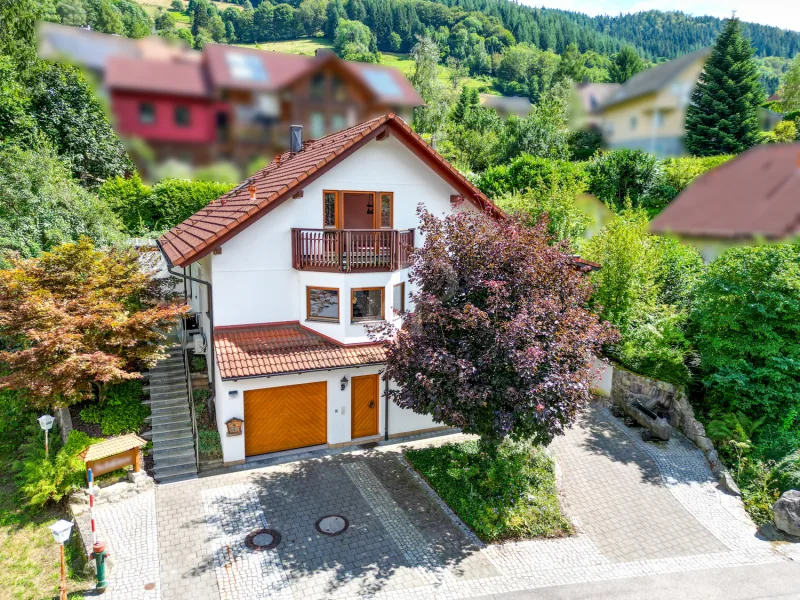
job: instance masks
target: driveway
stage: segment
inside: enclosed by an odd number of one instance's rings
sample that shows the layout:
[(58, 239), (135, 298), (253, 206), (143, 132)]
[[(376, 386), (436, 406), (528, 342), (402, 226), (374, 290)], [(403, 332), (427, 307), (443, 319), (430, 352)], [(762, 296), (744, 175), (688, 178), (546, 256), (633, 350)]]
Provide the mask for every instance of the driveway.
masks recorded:
[[(661, 446), (645, 443), (604, 409), (594, 405), (585, 412), (578, 425), (552, 445), (559, 466), (562, 501), (579, 532), (574, 537), (483, 546), (429, 491), (402, 459), (401, 448), (463, 439), (460, 435), (442, 436), (299, 460), (158, 487), (155, 493), (159, 578), (154, 598), (174, 599), (337, 598), (375, 597), (390, 598), (471, 597), (571, 584), (685, 572), (695, 570), (781, 562), (800, 555), (796, 547), (774, 545), (759, 539), (739, 500), (718, 490), (701, 453), (680, 436)], [(246, 545), (247, 535), (264, 528), (272, 532), (255, 540), (263, 545), (281, 539), (272, 549), (255, 549)], [(338, 535), (328, 535), (315, 527), (321, 517), (338, 516), (321, 524), (348, 525)]]

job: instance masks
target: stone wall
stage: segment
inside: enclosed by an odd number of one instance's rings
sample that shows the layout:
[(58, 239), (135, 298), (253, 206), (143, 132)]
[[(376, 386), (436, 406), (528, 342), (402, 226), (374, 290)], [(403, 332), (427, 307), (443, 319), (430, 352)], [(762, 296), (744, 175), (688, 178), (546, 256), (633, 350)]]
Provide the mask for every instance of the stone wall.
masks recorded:
[(682, 434), (696, 445), (705, 455), (712, 471), (721, 486), (727, 491), (736, 495), (740, 493), (734, 481), (721, 462), (712, 442), (706, 433), (703, 425), (697, 420), (684, 390), (666, 382), (648, 378), (615, 366), (612, 378), (611, 401), (620, 406), (635, 399), (639, 400), (650, 409), (656, 412), (668, 412), (670, 425), (680, 430)]

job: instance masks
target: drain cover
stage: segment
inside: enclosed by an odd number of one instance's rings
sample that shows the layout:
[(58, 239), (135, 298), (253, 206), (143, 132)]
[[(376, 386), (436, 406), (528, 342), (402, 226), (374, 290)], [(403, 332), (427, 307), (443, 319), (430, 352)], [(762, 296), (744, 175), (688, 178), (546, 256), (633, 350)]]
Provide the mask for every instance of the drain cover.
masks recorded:
[(274, 548), (281, 542), (281, 536), (277, 531), (269, 529), (259, 529), (249, 533), (245, 539), (245, 546), (252, 550), (269, 550)]
[(349, 522), (345, 517), (338, 515), (329, 515), (321, 518), (316, 522), (315, 527), (317, 531), (325, 535), (333, 536), (343, 533), (349, 526)]

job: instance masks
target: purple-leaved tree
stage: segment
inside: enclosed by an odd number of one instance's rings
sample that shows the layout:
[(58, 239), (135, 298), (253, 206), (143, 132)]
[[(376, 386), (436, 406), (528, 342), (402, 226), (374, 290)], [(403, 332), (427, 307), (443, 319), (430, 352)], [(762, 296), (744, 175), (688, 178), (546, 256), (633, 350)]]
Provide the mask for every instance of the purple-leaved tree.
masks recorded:
[(591, 291), (589, 281), (577, 268), (566, 244), (552, 244), (545, 219), (532, 228), (512, 219), (496, 220), (482, 214), (459, 212), (440, 219), (419, 207), (424, 246), (414, 251), (410, 280), (417, 289), (412, 295), (413, 311), (406, 315), (401, 330), (387, 323), (370, 331), (373, 338), (384, 342), (387, 352), (386, 374), (401, 387), (389, 391), (390, 398), (401, 407), (432, 416), (437, 421), (481, 436), (482, 447), (493, 452), (504, 438), (525, 439), (546, 444), (572, 424), (589, 397), (592, 377), (591, 356), (616, 337), (613, 329), (585, 307)]

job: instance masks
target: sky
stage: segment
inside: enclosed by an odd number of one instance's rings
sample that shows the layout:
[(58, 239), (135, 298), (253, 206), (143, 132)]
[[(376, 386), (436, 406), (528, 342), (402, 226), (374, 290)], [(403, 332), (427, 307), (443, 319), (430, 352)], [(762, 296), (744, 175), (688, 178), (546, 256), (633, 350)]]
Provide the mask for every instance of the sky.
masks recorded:
[(734, 9), (741, 20), (769, 25), (800, 31), (800, 1), (795, 0), (586, 0), (520, 0), (521, 3), (533, 6), (543, 6), (586, 13), (593, 16), (602, 14), (617, 15), (621, 13), (638, 12), (648, 10), (660, 10), (664, 11), (677, 10), (694, 15), (709, 15), (723, 18), (729, 16)]

